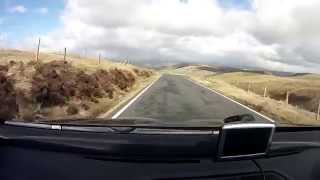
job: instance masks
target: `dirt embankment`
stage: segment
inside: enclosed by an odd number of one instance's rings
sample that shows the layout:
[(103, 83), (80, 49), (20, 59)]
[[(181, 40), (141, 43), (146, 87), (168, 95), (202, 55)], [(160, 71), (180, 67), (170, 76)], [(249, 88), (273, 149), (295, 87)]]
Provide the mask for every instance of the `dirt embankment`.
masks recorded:
[(16, 100), (17, 94), (15, 91), (14, 86), (14, 80), (11, 78), (7, 76), (8, 68), (8, 66), (0, 66), (0, 112), (0, 116), (4, 119), (9, 119), (14, 117), (14, 115), (18, 113), (18, 108), (16, 104)]
[(126, 69), (112, 68), (108, 70), (102, 69), (98, 69), (96, 71), (88, 73), (74, 66), (70, 63), (66, 61), (54, 61), (43, 63), (27, 62), (29, 63), (17, 62), (11, 61), (9, 64), (0, 66), (0, 119), (5, 120), (17, 118), (31, 121), (36, 118), (64, 118), (69, 116), (88, 115), (91, 103), (99, 104), (101, 99), (113, 99), (119, 94), (124, 94), (129, 91), (132, 86), (141, 78), (147, 78), (151, 76), (152, 72), (148, 70), (133, 69), (132, 71)]

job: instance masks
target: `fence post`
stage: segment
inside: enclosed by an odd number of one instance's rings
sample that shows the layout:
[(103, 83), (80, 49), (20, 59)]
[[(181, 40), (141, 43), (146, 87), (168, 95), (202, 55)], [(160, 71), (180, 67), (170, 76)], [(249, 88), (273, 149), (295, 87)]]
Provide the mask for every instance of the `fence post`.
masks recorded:
[(265, 86), (264, 91), (263, 97), (265, 98), (267, 93), (267, 86), (266, 88)]
[(319, 120), (320, 112), (320, 100), (319, 100), (317, 113), (316, 120)]
[(286, 104), (289, 104), (289, 91), (287, 91), (286, 94)]
[(249, 81), (248, 84), (247, 92), (250, 93), (250, 89), (251, 83)]
[(37, 52), (36, 61), (40, 60), (39, 59), (39, 55), (40, 45), (40, 37), (38, 41)]
[(66, 48), (64, 48), (64, 61), (66, 61)]
[(101, 62), (101, 54), (99, 54), (99, 65)]

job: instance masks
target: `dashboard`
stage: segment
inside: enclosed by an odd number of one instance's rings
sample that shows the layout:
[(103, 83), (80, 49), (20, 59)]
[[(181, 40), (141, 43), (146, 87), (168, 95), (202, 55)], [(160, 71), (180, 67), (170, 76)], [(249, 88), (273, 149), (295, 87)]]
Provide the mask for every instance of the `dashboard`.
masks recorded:
[[(51, 180), (64, 179), (179, 179), (249, 180), (254, 179), (281, 180), (320, 179), (320, 151), (318, 144), (320, 137), (320, 130), (316, 129), (283, 130), (283, 129), (276, 130), (273, 137), (271, 150), (275, 150), (273, 156), (266, 156), (253, 159), (249, 159), (218, 161), (214, 157), (218, 137), (214, 135), (155, 135), (114, 134), (87, 132), (65, 131), (30, 128), (1, 125), (0, 130), (1, 137), (0, 146), (0, 179), (46, 179)], [(27, 141), (23, 138), (14, 140), (8, 138), (22, 133), (25, 137), (46, 137), (39, 141)], [(56, 137), (76, 137), (66, 145), (61, 145), (62, 140)], [(76, 145), (78, 140), (82, 141), (88, 148), (80, 148)], [(128, 154), (116, 154), (112, 152), (125, 152)], [(51, 138), (51, 143), (43, 143), (47, 140)], [(281, 147), (285, 144), (291, 144), (291, 146)], [(305, 142), (302, 145), (296, 142)], [(113, 153), (101, 153), (107, 151)]]

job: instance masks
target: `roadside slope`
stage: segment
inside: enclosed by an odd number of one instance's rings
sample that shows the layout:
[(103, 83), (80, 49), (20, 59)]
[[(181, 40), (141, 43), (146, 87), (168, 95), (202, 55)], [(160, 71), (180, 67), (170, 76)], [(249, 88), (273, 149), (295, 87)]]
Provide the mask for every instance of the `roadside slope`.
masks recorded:
[[(287, 126), (288, 125), (320, 125), (320, 121), (316, 121), (316, 115), (312, 109), (314, 110), (315, 104), (313, 100), (318, 100), (318, 85), (320, 85), (320, 79), (318, 75), (295, 76), (291, 77), (281, 77), (270, 75), (265, 75), (254, 73), (235, 72), (227, 73), (222, 73), (211, 71), (207, 71), (199, 69), (198, 66), (191, 66), (169, 71), (175, 74), (183, 74), (200, 83), (207, 87), (211, 88), (239, 102), (250, 107), (259, 112), (277, 121), (277, 123)], [(287, 91), (292, 94), (289, 96), (289, 105), (284, 101), (286, 96)], [(263, 97), (264, 91), (264, 87), (268, 87), (267, 97)], [(250, 83), (249, 93), (248, 91), (248, 85)], [(298, 103), (298, 105), (293, 103)]]
[(13, 50), (0, 51), (0, 77), (1, 81), (0, 86), (0, 104), (0, 118), (4, 120), (15, 118), (32, 121), (36, 119), (43, 120), (47, 119), (74, 118), (78, 118), (95, 117), (106, 112), (124, 99), (129, 94), (142, 88), (154, 78), (155, 72), (147, 69), (143, 69), (129, 64), (114, 63), (106, 60), (97, 61), (99, 60), (70, 57), (67, 57), (65, 62), (62, 55), (48, 54), (41, 54), (39, 61), (34, 60), (33, 53), (29, 52)]

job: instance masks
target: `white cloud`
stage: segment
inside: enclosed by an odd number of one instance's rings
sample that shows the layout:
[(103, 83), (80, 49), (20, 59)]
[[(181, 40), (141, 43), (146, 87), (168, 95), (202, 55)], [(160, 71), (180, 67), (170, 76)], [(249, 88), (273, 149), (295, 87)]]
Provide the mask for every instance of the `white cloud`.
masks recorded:
[(13, 6), (8, 9), (9, 12), (14, 13), (23, 13), (27, 12), (27, 8), (26, 8), (22, 5), (15, 5), (17, 6)]
[(247, 10), (241, 9), (231, 9), (221, 8), (216, 0), (190, 0), (186, 1), (172, 0), (122, 0), (116, 1), (106, 0), (102, 1), (96, 0), (89, 1), (85, 0), (68, 0), (62, 18), (64, 26), (48, 34), (43, 40), (45, 48), (51, 48), (60, 49), (65, 46), (74, 51), (81, 52), (84, 48), (92, 52), (103, 52), (107, 56), (114, 58), (128, 58), (139, 60), (161, 61), (174, 60), (213, 63), (238, 66), (252, 66), (277, 70), (292, 71), (305, 71), (318, 72), (320, 65), (320, 21), (318, 21), (320, 4), (317, 0), (304, 1), (298, 0), (252, 0), (252, 9)]
[(35, 11), (36, 13), (43, 14), (43, 15), (48, 13), (48, 9), (44, 7), (40, 8), (37, 8)]

